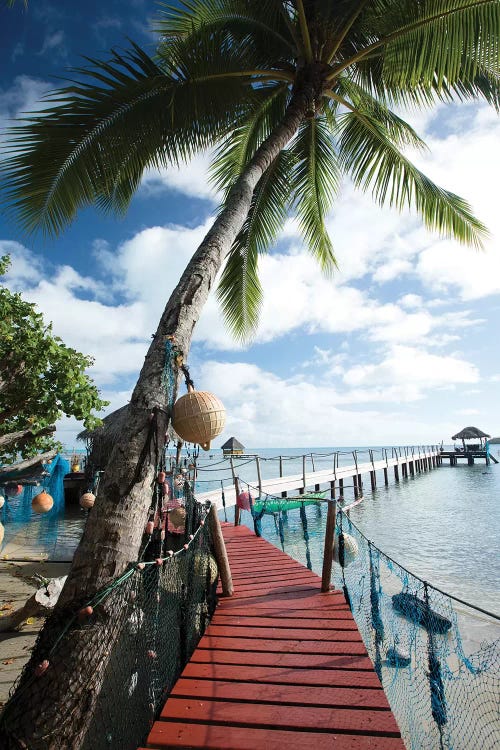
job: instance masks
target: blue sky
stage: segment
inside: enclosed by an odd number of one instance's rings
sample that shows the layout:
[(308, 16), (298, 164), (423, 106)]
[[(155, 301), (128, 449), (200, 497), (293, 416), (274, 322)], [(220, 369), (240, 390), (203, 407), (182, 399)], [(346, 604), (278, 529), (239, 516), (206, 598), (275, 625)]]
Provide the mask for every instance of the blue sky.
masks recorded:
[[(465, 197), (492, 233), (482, 253), (427, 232), (415, 216), (380, 209), (346, 182), (328, 222), (340, 268), (333, 280), (325, 279), (303, 251), (294, 222), (290, 219), (277, 246), (259, 264), (265, 296), (261, 325), (255, 343), (245, 348), (237, 346), (225, 329), (214, 297), (209, 299), (196, 331), (188, 363), (198, 389), (215, 391), (227, 408), (227, 426), (216, 446), (233, 434), (248, 447), (327, 446), (445, 442), (463, 426), (473, 424), (494, 435), (500, 434), (498, 323), (500, 319), (500, 216), (497, 185), (500, 172), (500, 122), (494, 111), (484, 105), (443, 105), (430, 111), (404, 113), (430, 147), (429, 152), (413, 158), (437, 183)], [(181, 170), (146, 175), (126, 217), (117, 219), (86, 209), (58, 240), (25, 237), (6, 215), (0, 215), (0, 254), (11, 253), (13, 265), (6, 282), (36, 304), (66, 343), (96, 358), (91, 373), (113, 410), (127, 401), (164, 305), (188, 260), (209, 226), (218, 200), (205, 179), (209, 155), (201, 155)], [(31, 1), (26, 11), (20, 1), (14, 9), (0, 8), (1, 36), (0, 125), (3, 131), (18, 113), (38, 108), (41, 95), (58, 86), (66, 68), (83, 65), (82, 55), (105, 58), (111, 46), (127, 47), (127, 36), (153, 53), (154, 37), (149, 30), (158, 6), (148, 0), (72, 3)], [(79, 427), (73, 420), (63, 420), (57, 434), (71, 448)]]

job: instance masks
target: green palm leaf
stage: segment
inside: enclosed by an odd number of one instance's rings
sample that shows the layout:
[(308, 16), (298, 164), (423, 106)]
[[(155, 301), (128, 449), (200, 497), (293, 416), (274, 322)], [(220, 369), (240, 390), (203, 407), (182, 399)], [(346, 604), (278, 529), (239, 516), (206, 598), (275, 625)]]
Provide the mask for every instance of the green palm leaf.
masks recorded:
[(356, 187), (366, 190), (371, 188), (374, 199), (381, 205), (387, 204), (401, 210), (414, 206), (428, 227), (470, 245), (480, 246), (487, 232), (483, 224), (474, 217), (468, 204), (460, 197), (437, 186), (410, 162), (395, 146), (383, 124), (371, 115), (353, 111), (339, 117), (339, 158), (343, 168), (351, 177)]
[[(23, 227), (30, 232), (40, 228), (48, 234), (55, 234), (74, 217), (80, 207), (94, 203), (108, 210), (124, 211), (146, 168), (174, 165), (213, 145), (232, 127), (235, 119), (244, 116), (254, 101), (254, 90), (249, 86), (244, 94), (240, 82), (230, 77), (221, 88), (219, 78), (204, 75), (201, 80), (172, 78), (135, 45), (125, 56), (115, 54), (110, 62), (92, 61), (93, 67), (77, 71), (89, 80), (74, 84), (51, 95), (55, 106), (24, 120), (23, 125), (11, 129), (12, 139), (8, 145), (14, 154), (3, 163), (8, 185), (7, 196)], [(233, 67), (238, 67), (238, 59), (232, 59)]]
[(332, 273), (337, 266), (332, 245), (324, 223), (340, 184), (340, 173), (338, 159), (334, 148), (329, 126), (326, 118), (322, 116), (305, 121), (290, 149), (294, 157), (296, 165), (293, 175), (294, 206), (299, 220), (299, 226), (309, 250), (326, 273)]
[(228, 134), (218, 147), (211, 166), (211, 178), (216, 188), (226, 194), (244, 169), (253, 157), (257, 149), (273, 130), (276, 125), (282, 119), (289, 97), (288, 87), (284, 84), (262, 86), (255, 90), (255, 105), (241, 124)]
[(258, 254), (268, 252), (277, 239), (284, 226), (290, 201), (291, 187), (290, 176), (293, 170), (294, 156), (287, 150), (283, 150), (259, 181), (254, 193), (251, 207), (244, 225), (233, 244), (218, 286), (217, 295), (222, 307), (227, 325), (236, 338), (243, 341), (248, 340), (253, 336), (257, 328), (262, 301), (262, 290), (257, 274)]

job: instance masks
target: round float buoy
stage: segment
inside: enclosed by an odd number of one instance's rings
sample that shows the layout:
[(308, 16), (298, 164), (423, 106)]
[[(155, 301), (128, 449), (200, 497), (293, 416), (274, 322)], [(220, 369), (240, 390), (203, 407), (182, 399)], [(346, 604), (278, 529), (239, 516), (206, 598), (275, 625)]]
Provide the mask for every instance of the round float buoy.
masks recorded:
[(80, 498), (79, 503), (82, 508), (87, 510), (91, 509), (94, 505), (95, 501), (95, 495), (90, 492), (85, 492)]
[(4, 496), (0, 495), (0, 509), (4, 506), (5, 500)]
[(186, 511), (184, 507), (177, 507), (169, 510), (169, 527), (178, 529), (179, 528), (184, 527), (186, 516)]
[(8, 483), (5, 487), (5, 492), (6, 496), (11, 497), (17, 497), (22, 493), (23, 489), (22, 485), (13, 483)]
[(251, 507), (253, 499), (250, 492), (244, 491), (239, 493), (237, 497), (237, 504), (240, 509), (244, 510), (251, 511)]
[(44, 491), (42, 491), (33, 498), (32, 503), (32, 509), (35, 513), (39, 513), (41, 514), (49, 512), (53, 508), (54, 501), (51, 495)]
[(178, 399), (174, 406), (172, 423), (175, 431), (184, 441), (199, 444), (204, 450), (208, 451), (212, 440), (221, 433), (225, 425), (225, 408), (219, 399), (211, 393), (190, 389), (187, 394)]
[[(345, 533), (343, 534), (344, 544), (344, 567), (350, 564), (357, 557), (359, 550), (357, 542), (355, 538)], [(335, 541), (334, 556), (334, 560), (340, 564), (339, 555), (339, 548), (340, 546), (339, 537), (336, 537)]]

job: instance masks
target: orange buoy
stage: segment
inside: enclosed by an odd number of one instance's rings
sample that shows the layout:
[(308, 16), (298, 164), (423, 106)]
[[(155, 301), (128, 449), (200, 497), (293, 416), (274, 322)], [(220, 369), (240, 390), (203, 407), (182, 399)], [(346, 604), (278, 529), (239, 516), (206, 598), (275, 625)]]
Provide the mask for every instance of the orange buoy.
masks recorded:
[(95, 500), (95, 495), (90, 492), (85, 492), (80, 498), (79, 502), (80, 506), (84, 509), (90, 509), (94, 506)]
[(51, 495), (44, 491), (42, 491), (33, 498), (32, 503), (32, 508), (35, 513), (39, 513), (41, 514), (49, 512), (53, 508), (54, 501)]

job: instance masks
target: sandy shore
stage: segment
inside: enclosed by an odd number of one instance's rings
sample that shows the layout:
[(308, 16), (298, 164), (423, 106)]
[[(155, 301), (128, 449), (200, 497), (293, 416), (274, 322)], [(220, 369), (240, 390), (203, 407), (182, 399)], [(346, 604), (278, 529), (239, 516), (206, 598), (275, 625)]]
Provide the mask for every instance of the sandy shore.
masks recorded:
[[(8, 616), (14, 610), (23, 605), (39, 586), (31, 577), (38, 574), (46, 578), (59, 577), (67, 574), (70, 564), (37, 560), (22, 562), (11, 562), (7, 560), (0, 560), (0, 617)], [(43, 623), (43, 618), (33, 618), (17, 632), (0, 633), (0, 709), (8, 698), (10, 690), (28, 660), (39, 630)]]

